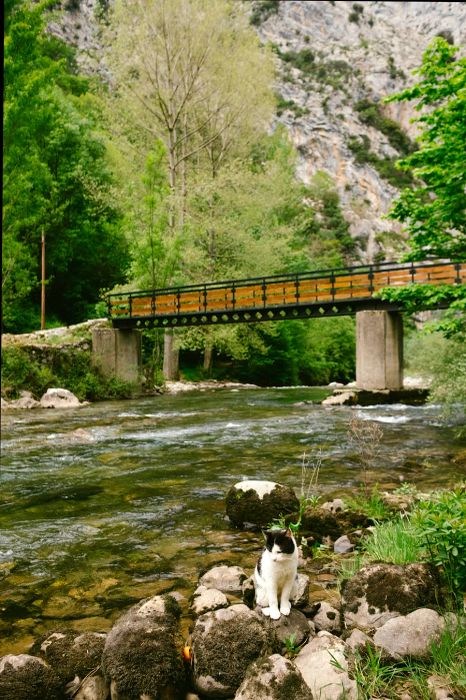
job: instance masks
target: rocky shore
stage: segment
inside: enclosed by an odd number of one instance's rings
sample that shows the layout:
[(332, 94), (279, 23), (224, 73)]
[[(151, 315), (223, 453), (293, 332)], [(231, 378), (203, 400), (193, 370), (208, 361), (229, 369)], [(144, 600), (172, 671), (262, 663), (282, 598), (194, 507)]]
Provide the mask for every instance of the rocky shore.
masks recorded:
[[(13, 700), (109, 700), (187, 700), (225, 698), (237, 700), (356, 700), (359, 696), (354, 669), (358, 655), (371, 649), (386, 662), (429, 659), (432, 643), (456, 617), (451, 613), (441, 614), (443, 592), (437, 569), (430, 563), (393, 564), (380, 562), (369, 562), (338, 585), (341, 566), (351, 563), (361, 538), (371, 536), (371, 523), (364, 514), (348, 509), (342, 499), (336, 499), (320, 505), (308, 505), (300, 515), (300, 565), (291, 614), (274, 621), (264, 616), (256, 605), (252, 572), (223, 563), (200, 573), (198, 583), (189, 600), (176, 591), (144, 599), (123, 613), (108, 633), (55, 630), (36, 640), (28, 654), (8, 655), (0, 659), (0, 696)], [(232, 485), (226, 495), (226, 515), (231, 527), (258, 530), (258, 556), (262, 548), (260, 529), (279, 517), (295, 523), (300, 503), (291, 488), (279, 484), (252, 480)], [(396, 511), (410, 509), (410, 495), (381, 494), (388, 507)], [(433, 698), (455, 697), (444, 693), (442, 679), (431, 679)], [(312, 557), (310, 544), (324, 543), (328, 554)], [(182, 615), (191, 617), (188, 638), (182, 636), (180, 621)], [(415, 698), (405, 691), (403, 699)]]

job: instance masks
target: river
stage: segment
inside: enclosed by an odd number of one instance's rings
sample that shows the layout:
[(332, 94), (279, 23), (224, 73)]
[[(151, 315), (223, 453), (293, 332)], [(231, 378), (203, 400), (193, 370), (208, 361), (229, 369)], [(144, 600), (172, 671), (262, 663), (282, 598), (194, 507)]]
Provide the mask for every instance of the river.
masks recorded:
[(311, 464), (321, 461), (317, 491), (324, 497), (355, 490), (361, 480), (361, 465), (356, 447), (347, 440), (348, 425), (352, 416), (379, 424), (383, 429), (380, 453), (367, 478), (382, 488), (394, 488), (404, 480), (426, 489), (451, 485), (463, 477), (465, 444), (457, 438), (454, 426), (443, 424), (438, 406), (322, 407), (318, 402), (328, 391), (307, 388), (277, 389), (226, 389), (93, 404), (77, 409), (6, 413), (3, 418), (0, 506), (0, 654), (26, 652), (33, 640), (46, 631), (69, 626), (77, 630), (107, 630), (125, 608), (144, 597), (175, 589), (190, 597), (200, 571), (220, 561), (241, 565), (249, 574), (261, 545), (257, 533), (234, 531), (225, 519), (224, 498), (228, 486), (243, 478), (265, 478), (292, 485), (299, 494), (303, 453)]

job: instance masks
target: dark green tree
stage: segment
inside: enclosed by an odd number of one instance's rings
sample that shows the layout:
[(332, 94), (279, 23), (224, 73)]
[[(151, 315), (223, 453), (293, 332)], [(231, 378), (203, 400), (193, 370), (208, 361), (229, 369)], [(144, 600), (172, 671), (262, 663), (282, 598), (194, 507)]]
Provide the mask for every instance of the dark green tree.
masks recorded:
[(88, 81), (78, 75), (72, 49), (45, 30), (51, 2), (21, 2), (8, 3), (5, 12), (3, 215), (3, 312), (2, 325), (4, 330), (19, 331), (37, 328), (40, 318), (40, 240), (43, 231), (46, 239), (47, 316), (68, 324), (85, 319), (103, 290), (123, 281), (128, 261), (127, 243), (120, 229), (121, 216), (112, 193), (113, 182), (106, 155), (105, 138), (99, 127), (101, 116), (98, 98), (91, 93)]
[(455, 58), (458, 49), (438, 36), (429, 46), (424, 54), (422, 64), (416, 72), (421, 78), (414, 86), (388, 98), (387, 102), (413, 100), (420, 115), (416, 120), (421, 130), (417, 140), (420, 146), (418, 150), (406, 156), (399, 164), (403, 169), (412, 170), (420, 183), (413, 189), (404, 189), (391, 210), (390, 217), (403, 223), (410, 236), (410, 260), (421, 260), (429, 256), (449, 257), (456, 260), (466, 260), (466, 80), (466, 58)]

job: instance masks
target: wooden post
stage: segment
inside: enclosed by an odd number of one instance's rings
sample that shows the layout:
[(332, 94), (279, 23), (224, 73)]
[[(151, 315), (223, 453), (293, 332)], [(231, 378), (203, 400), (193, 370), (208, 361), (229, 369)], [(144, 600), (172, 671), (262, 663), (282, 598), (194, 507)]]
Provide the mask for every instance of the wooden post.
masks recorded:
[(44, 231), (42, 228), (41, 239), (41, 296), (41, 330), (45, 330), (45, 236)]

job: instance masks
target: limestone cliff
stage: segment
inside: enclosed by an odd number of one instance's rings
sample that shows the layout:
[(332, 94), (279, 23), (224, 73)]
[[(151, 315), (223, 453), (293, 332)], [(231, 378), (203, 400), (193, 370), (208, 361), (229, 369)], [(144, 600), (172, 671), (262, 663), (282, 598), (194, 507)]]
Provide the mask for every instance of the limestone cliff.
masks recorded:
[[(298, 176), (308, 184), (317, 172), (323, 171), (330, 175), (339, 194), (342, 207), (353, 237), (358, 238), (361, 260), (370, 261), (377, 257), (395, 258), (402, 239), (398, 225), (384, 218), (401, 184), (392, 165), (415, 136), (415, 127), (410, 121), (415, 113), (413, 107), (405, 103), (384, 105), (383, 98), (398, 91), (413, 81), (412, 71), (420, 65), (423, 53), (431, 39), (440, 34), (458, 46), (464, 45), (466, 37), (466, 4), (462, 2), (384, 2), (369, 0), (354, 3), (335, 0), (250, 0), (246, 5), (261, 40), (273, 45), (277, 58), (277, 82), (275, 89), (279, 100), (276, 121), (286, 126), (299, 153)], [(99, 18), (105, 13), (110, 0), (67, 0), (65, 19), (52, 25), (53, 31), (78, 47), (82, 69), (106, 71), (99, 58)], [(386, 122), (384, 129), (367, 117), (364, 107), (372, 113), (396, 122), (401, 128), (397, 134)]]
[(464, 45), (466, 36), (466, 4), (459, 2), (386, 2), (370, 1), (354, 2), (311, 0), (287, 0), (268, 4), (269, 10), (257, 18), (257, 28), (262, 41), (272, 43), (276, 49), (280, 79), (277, 87), (284, 110), (277, 119), (287, 127), (299, 153), (298, 175), (307, 184), (318, 170), (326, 171), (335, 182), (352, 235), (361, 239), (363, 259), (372, 260), (379, 250), (387, 259), (395, 255), (399, 237), (397, 226), (384, 218), (397, 192), (397, 183), (388, 182), (371, 163), (358, 162), (349, 144), (363, 143), (362, 137), (366, 137), (367, 149), (380, 160), (400, 157), (400, 151), (391, 144), (387, 135), (361, 119), (361, 105), (377, 103), (382, 114), (398, 123), (411, 139), (415, 136), (415, 127), (410, 121), (415, 113), (413, 107), (405, 103), (379, 105), (383, 98), (398, 91), (413, 81), (412, 71), (420, 65), (423, 53), (431, 40), (440, 33), (456, 45)]

